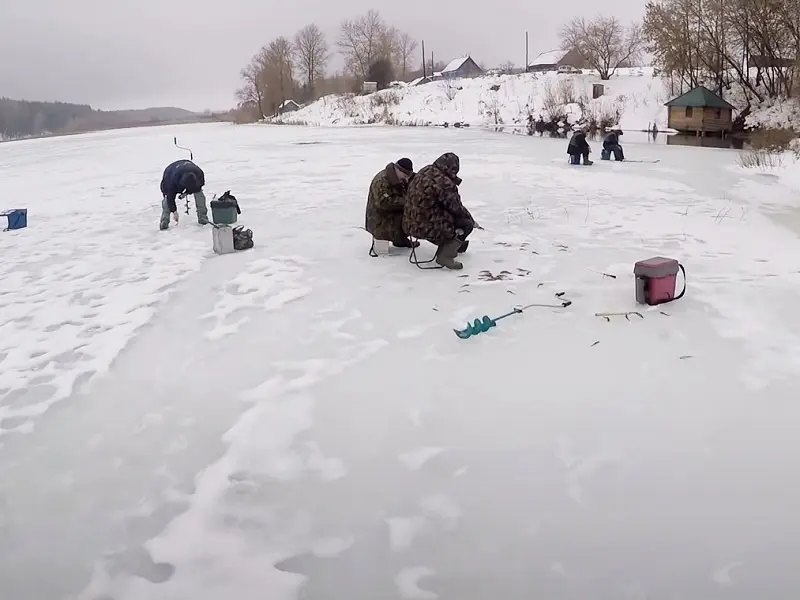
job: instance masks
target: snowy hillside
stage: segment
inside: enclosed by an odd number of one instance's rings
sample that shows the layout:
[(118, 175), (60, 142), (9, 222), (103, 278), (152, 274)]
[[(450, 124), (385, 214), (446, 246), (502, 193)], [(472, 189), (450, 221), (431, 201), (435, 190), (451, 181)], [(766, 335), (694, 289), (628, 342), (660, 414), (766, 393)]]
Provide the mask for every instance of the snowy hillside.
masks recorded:
[[(536, 118), (573, 123), (582, 119), (589, 122), (616, 124), (627, 130), (647, 130), (654, 122), (662, 132), (666, 127), (667, 112), (663, 104), (671, 98), (660, 79), (654, 78), (650, 68), (622, 70), (609, 81), (601, 81), (593, 71), (575, 75), (558, 74), (554, 72), (490, 76), (473, 79), (442, 80), (416, 86), (402, 86), (367, 95), (333, 95), (325, 97), (299, 110), (273, 119), (273, 123), (318, 125), (347, 125), (381, 123), (403, 125), (431, 125), (461, 122), (474, 126), (503, 124), (508, 125), (525, 123), (529, 114)], [(604, 95), (592, 100), (593, 83), (604, 85)]]

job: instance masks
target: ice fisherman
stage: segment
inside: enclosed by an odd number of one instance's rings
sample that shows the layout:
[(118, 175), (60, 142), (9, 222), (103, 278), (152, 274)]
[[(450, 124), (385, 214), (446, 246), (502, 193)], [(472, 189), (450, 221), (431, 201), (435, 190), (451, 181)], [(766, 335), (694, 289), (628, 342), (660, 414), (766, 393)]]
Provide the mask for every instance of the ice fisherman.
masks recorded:
[(403, 218), (403, 230), (410, 236), (427, 240), (437, 246), (436, 263), (449, 269), (458, 270), (463, 268), (463, 264), (455, 260), (458, 254), (466, 251), (469, 244), (467, 238), (474, 228), (480, 228), (468, 210), (462, 203), (458, 188), (462, 181), (458, 176), (460, 161), (456, 154), (448, 152), (436, 159), (433, 164), (423, 167), (409, 183)]
[(570, 164), (576, 165), (580, 164), (581, 157), (583, 160), (583, 165), (590, 165), (594, 162), (588, 159), (591, 152), (591, 149), (586, 139), (586, 131), (582, 128), (577, 128), (570, 139), (568, 144), (567, 153), (570, 157)]
[(603, 150), (601, 154), (601, 160), (610, 160), (611, 154), (613, 154), (616, 161), (624, 161), (624, 153), (619, 138), (624, 133), (620, 130), (611, 130), (605, 137), (603, 143)]
[(390, 163), (373, 178), (369, 188), (365, 219), (365, 229), (377, 240), (391, 241), (395, 247), (411, 248), (419, 246), (419, 242), (412, 242), (403, 229), (403, 218), (406, 196), (410, 180), (414, 178), (413, 163), (409, 158), (402, 158), (394, 163)]
[(163, 195), (162, 204), (162, 211), (160, 221), (160, 229), (165, 230), (169, 228), (170, 214), (177, 225), (179, 219), (176, 198), (179, 194), (181, 198), (193, 194), (196, 208), (198, 223), (204, 225), (209, 223), (205, 196), (202, 189), (205, 184), (204, 172), (200, 167), (190, 160), (185, 159), (174, 162), (167, 166), (163, 174), (160, 188)]

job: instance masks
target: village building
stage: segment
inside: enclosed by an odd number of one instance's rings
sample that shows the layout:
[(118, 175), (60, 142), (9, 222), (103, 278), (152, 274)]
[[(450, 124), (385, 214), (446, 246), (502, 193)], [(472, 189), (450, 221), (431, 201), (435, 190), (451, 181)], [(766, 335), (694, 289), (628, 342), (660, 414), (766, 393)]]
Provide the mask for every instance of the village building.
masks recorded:
[(443, 68), (441, 72), (434, 73), (434, 78), (438, 77), (446, 79), (465, 78), (472, 78), (484, 75), (484, 70), (469, 56), (466, 56), (454, 59)]
[(282, 102), (278, 109), (278, 114), (284, 114), (289, 112), (293, 112), (300, 109), (302, 107), (293, 100), (289, 99)]
[(732, 131), (733, 115), (734, 107), (722, 98), (704, 86), (698, 86), (664, 104), (668, 109), (668, 128), (684, 133), (695, 133), (701, 136), (708, 134), (723, 136)]
[(556, 71), (560, 67), (571, 67), (577, 69), (587, 68), (587, 64), (585, 60), (578, 51), (574, 50), (554, 50), (541, 53), (530, 62), (525, 71), (532, 72), (537, 72)]

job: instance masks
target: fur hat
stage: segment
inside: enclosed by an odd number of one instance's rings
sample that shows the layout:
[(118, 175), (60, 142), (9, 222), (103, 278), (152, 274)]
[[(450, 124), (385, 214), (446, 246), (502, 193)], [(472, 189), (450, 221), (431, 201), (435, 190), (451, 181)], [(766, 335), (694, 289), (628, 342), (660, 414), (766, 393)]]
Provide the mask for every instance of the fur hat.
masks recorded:
[(413, 169), (413, 165), (412, 161), (408, 158), (402, 158), (395, 163), (396, 168), (397, 168), (408, 175), (410, 175), (414, 173)]

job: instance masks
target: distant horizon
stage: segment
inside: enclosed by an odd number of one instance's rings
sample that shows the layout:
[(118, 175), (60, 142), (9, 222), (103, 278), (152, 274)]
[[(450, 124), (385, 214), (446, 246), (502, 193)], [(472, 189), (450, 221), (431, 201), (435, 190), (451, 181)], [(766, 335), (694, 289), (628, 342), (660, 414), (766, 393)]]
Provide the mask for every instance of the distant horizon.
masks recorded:
[(151, 104), (132, 106), (128, 104), (120, 104), (113, 107), (103, 106), (96, 105), (92, 103), (59, 98), (58, 99), (30, 98), (22, 98), (0, 93), (0, 97), (7, 98), (12, 101), (27, 102), (56, 103), (70, 104), (81, 106), (89, 106), (94, 110), (106, 112), (134, 111), (156, 109), (179, 109), (188, 111), (197, 114), (202, 114), (208, 111), (214, 113), (227, 112), (235, 108), (235, 100), (230, 107), (220, 108), (208, 107), (201, 109), (190, 108), (184, 105), (168, 104)]

